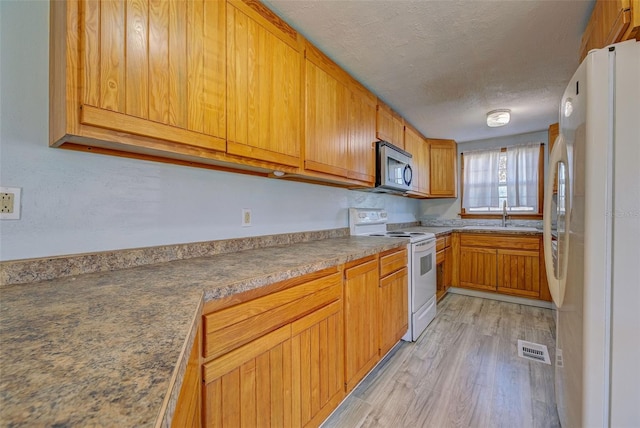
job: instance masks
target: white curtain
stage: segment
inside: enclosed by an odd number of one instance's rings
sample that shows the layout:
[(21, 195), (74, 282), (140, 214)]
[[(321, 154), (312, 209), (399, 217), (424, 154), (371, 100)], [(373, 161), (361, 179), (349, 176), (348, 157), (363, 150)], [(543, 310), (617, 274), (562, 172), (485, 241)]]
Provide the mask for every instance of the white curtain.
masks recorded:
[(535, 143), (517, 146), (508, 147), (506, 153), (507, 157), (506, 161), (507, 175), (507, 203), (509, 207), (533, 207), (536, 213), (538, 209), (538, 172), (540, 149), (540, 143)]
[(463, 209), (499, 206), (499, 195), (498, 191), (499, 177), (499, 158), (501, 150), (498, 148), (491, 150), (486, 150), (475, 152), (466, 152), (463, 154), (464, 162), (464, 182)]

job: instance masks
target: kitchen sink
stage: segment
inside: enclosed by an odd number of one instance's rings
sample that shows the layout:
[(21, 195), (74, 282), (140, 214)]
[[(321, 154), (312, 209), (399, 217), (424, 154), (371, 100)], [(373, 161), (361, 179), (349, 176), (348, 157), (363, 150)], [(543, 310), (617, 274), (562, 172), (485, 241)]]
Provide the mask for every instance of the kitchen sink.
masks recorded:
[(476, 230), (484, 230), (507, 231), (512, 231), (533, 232), (538, 232), (541, 230), (535, 227), (513, 226), (506, 226), (506, 227), (494, 225), (495, 226), (464, 226), (463, 229)]

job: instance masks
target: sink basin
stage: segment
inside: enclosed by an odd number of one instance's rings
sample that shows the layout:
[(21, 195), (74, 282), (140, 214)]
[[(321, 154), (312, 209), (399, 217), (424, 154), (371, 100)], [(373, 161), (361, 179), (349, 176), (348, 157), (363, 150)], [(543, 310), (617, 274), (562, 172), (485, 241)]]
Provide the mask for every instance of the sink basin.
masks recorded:
[(534, 227), (510, 226), (503, 227), (501, 226), (464, 226), (464, 229), (475, 230), (487, 230), (504, 231), (508, 231), (535, 232), (539, 232), (540, 230)]

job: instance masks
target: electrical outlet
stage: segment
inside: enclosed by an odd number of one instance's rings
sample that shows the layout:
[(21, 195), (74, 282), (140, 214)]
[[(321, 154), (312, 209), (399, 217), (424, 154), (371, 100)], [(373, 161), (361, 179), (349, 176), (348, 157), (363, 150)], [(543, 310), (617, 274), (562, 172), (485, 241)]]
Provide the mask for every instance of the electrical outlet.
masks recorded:
[(0, 212), (3, 213), (7, 213), (9, 214), (13, 213), (14, 207), (14, 194), (12, 193), (0, 193)]
[(242, 226), (245, 227), (251, 226), (252, 218), (250, 209), (242, 209)]
[(21, 188), (0, 187), (0, 219), (4, 220), (7, 219), (20, 219), (20, 212)]

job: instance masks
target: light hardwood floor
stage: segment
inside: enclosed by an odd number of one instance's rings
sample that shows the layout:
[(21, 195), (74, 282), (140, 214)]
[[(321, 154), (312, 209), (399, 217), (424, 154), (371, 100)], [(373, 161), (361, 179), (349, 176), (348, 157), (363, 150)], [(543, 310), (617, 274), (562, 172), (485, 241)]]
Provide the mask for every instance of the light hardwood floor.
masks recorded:
[(554, 362), (555, 325), (552, 310), (459, 295), (449, 294), (438, 305), (438, 315), (416, 343), (402, 342), (356, 389), (322, 426), (326, 427), (435, 427), (439, 428), (456, 427), (501, 427), (536, 428), (559, 427), (554, 397), (553, 366), (518, 357), (516, 340), (521, 339), (546, 345)]

